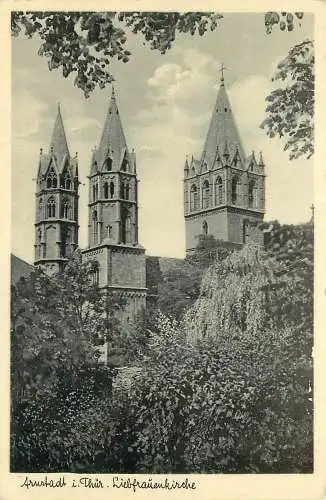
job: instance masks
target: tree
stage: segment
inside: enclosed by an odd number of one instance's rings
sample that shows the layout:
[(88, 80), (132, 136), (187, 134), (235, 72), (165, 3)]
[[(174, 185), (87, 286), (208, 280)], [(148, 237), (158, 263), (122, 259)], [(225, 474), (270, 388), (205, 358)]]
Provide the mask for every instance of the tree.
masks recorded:
[[(310, 39), (297, 44), (290, 50), (288, 55), (278, 64), (276, 72), (272, 80), (280, 84), (279, 88), (273, 91), (265, 98), (268, 104), (266, 110), (267, 116), (260, 128), (266, 128), (268, 136), (272, 138), (276, 136), (286, 139), (284, 150), (288, 150), (290, 160), (301, 157), (310, 158), (314, 152), (314, 125), (313, 121), (314, 113), (314, 42)], [(293, 31), (296, 22), (301, 27), (301, 21), (304, 15), (302, 12), (267, 12), (265, 16), (266, 33), (270, 34), (276, 25), (282, 31)]]
[[(40, 269), (35, 269), (28, 279), (21, 280), (12, 291), (11, 314), (11, 409), (12, 470), (68, 470), (79, 458), (82, 463), (83, 454), (88, 457), (84, 465), (90, 461), (96, 445), (86, 430), (90, 431), (97, 419), (96, 413), (103, 416), (102, 401), (109, 397), (112, 374), (107, 370), (98, 366), (98, 341), (104, 338), (109, 330), (112, 335), (117, 325), (113, 315), (120, 306), (99, 292), (98, 286), (92, 285), (93, 263), (81, 263), (81, 253), (77, 251), (62, 273), (50, 278)], [(89, 447), (89, 455), (85, 454), (86, 442)]]
[(309, 158), (314, 154), (314, 41), (306, 40), (292, 47), (287, 56), (278, 64), (276, 73), (273, 78), (273, 82), (279, 82), (279, 88), (275, 89), (266, 98), (267, 103), (266, 112), (267, 116), (260, 126), (266, 129), (268, 136), (272, 138), (277, 135), (281, 138), (285, 138), (284, 150), (289, 152), (290, 160), (302, 157)]
[[(287, 275), (284, 263), (268, 257), (256, 247), (248, 246), (209, 268), (204, 275), (200, 296), (186, 317), (184, 330), (177, 323), (162, 316), (157, 318), (158, 330), (151, 335), (146, 355), (140, 362), (141, 368), (124, 392), (124, 412), (135, 440), (129, 442), (127, 454), (135, 458), (137, 472), (174, 473), (207, 472), (211, 473), (232, 472), (308, 472), (312, 470), (312, 426), (313, 420), (311, 395), (312, 365), (311, 353), (312, 343), (312, 323), (302, 323), (300, 314), (294, 315), (300, 302), (302, 310), (306, 308), (303, 288), (296, 290), (291, 276)], [(280, 309), (280, 303), (286, 303), (286, 309)], [(292, 302), (293, 314), (288, 314)], [(293, 290), (298, 297), (293, 301)]]
[(144, 43), (164, 54), (171, 47), (177, 32), (203, 35), (209, 28), (214, 31), (223, 15), (216, 13), (188, 12), (189, 13), (163, 12), (35, 12), (12, 12), (11, 25), (12, 34), (17, 37), (24, 29), (24, 33), (28, 38), (38, 34), (41, 40), (39, 55), (48, 57), (49, 70), (60, 68), (64, 77), (68, 77), (71, 73), (76, 74), (74, 84), (84, 92), (85, 98), (89, 96), (96, 86), (103, 88), (114, 79), (109, 67), (110, 60), (116, 58), (125, 63), (129, 61), (131, 52), (125, 48), (127, 40), (125, 26), (134, 33), (140, 33)]
[[(28, 38), (38, 34), (41, 40), (39, 55), (48, 57), (49, 70), (61, 68), (63, 76), (76, 75), (74, 82), (84, 93), (87, 98), (97, 86), (103, 88), (115, 79), (110, 70), (110, 61), (115, 58), (125, 63), (129, 61), (131, 53), (126, 47), (127, 40), (126, 29), (141, 36), (144, 44), (163, 54), (172, 47), (178, 33), (187, 33), (202, 36), (209, 30), (215, 30), (224, 16), (220, 13), (206, 12), (79, 12), (12, 12), (11, 27), (13, 36), (17, 36), (23, 32)], [(283, 84), (267, 97), (268, 105), (266, 110), (267, 116), (262, 126), (271, 138), (277, 135), (288, 138), (283, 149), (290, 151), (290, 160), (301, 156), (309, 158), (313, 153), (314, 148), (313, 125), (314, 103), (314, 66), (313, 43), (310, 39), (294, 46), (285, 59), (281, 61), (273, 80)], [(266, 34), (270, 34), (274, 26), (278, 25), (281, 31), (292, 31), (297, 23), (300, 27), (304, 14), (300, 12), (266, 12), (265, 17)]]

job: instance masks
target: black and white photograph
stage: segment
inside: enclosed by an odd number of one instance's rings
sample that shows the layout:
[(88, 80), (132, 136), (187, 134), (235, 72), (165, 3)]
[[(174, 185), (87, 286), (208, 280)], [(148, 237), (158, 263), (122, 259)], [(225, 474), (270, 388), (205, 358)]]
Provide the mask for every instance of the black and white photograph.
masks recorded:
[(114, 475), (117, 489), (137, 477), (136, 487), (154, 489), (190, 489), (202, 475), (314, 474), (314, 232), (316, 201), (314, 193), (315, 147), (315, 16), (313, 11), (237, 11), (181, 10), (85, 10), (81, 1), (65, 11), (35, 10), (31, 1), (28, 10), (11, 10), (11, 148), (10, 403), (10, 472), (22, 477), (22, 493), (32, 487), (34, 476), (49, 481), (50, 473), (76, 474), (76, 483), (86, 476), (95, 489), (102, 475)]

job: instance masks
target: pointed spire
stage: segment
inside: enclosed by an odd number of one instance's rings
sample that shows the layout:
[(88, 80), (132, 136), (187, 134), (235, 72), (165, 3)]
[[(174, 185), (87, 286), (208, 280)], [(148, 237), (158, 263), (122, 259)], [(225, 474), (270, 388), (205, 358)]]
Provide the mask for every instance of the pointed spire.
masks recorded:
[(112, 85), (112, 90), (108, 113), (107, 114), (99, 146), (96, 152), (96, 156), (99, 170), (101, 169), (106, 159), (110, 156), (112, 160), (112, 167), (114, 170), (120, 168), (124, 155), (128, 153), (127, 145), (118, 109), (114, 87)]
[(58, 103), (57, 115), (56, 118), (52, 135), (52, 138), (50, 144), (50, 152), (55, 155), (58, 163), (60, 163), (66, 154), (69, 158), (69, 151), (63, 122), (61, 112), (60, 103)]
[(238, 148), (241, 160), (244, 161), (245, 156), (236, 123), (234, 119), (227, 93), (224, 84), (224, 72), (226, 66), (222, 65), (221, 73), (222, 72), (221, 82), (212, 116), (201, 158), (202, 162), (205, 157), (208, 162), (208, 166), (211, 167), (215, 159), (217, 147), (220, 146), (220, 150), (223, 150), (226, 141), (228, 145), (229, 152), (232, 153)]

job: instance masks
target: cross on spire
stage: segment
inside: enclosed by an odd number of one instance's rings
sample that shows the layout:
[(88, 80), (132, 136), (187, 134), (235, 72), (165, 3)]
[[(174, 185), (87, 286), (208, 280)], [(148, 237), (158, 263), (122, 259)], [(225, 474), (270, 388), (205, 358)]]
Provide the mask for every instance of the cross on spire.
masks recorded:
[(224, 86), (224, 71), (227, 69), (223, 62), (222, 62), (220, 70), (219, 70), (221, 74), (221, 85)]

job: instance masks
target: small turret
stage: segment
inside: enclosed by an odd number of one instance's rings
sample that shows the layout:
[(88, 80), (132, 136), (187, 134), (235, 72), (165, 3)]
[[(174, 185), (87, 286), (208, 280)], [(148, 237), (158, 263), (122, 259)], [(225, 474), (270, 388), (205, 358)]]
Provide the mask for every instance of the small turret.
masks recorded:
[(227, 165), (229, 160), (230, 155), (228, 145), (226, 140), (225, 143), (223, 155), (224, 160)]

